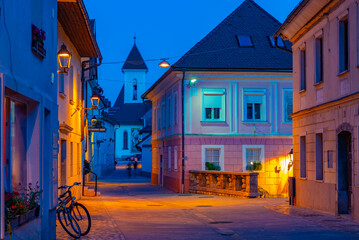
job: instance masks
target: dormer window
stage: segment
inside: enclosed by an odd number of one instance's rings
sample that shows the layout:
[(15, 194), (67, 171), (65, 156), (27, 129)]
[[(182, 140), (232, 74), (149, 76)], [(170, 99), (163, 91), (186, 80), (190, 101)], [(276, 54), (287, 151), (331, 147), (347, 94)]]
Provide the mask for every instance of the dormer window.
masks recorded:
[(252, 40), (250, 36), (242, 36), (236, 35), (237, 40), (239, 47), (252, 47), (254, 46)]
[[(285, 47), (283, 39), (280, 37), (278, 37), (277, 40), (277, 46), (280, 47), (284, 48)], [(275, 38), (272, 36), (268, 36), (268, 38), (270, 42), (271, 47), (276, 47)]]

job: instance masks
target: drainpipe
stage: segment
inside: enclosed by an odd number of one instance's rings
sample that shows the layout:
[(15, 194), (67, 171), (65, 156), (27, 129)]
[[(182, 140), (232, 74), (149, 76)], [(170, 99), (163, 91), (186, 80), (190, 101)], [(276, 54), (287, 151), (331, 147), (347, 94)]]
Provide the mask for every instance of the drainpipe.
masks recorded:
[(185, 191), (185, 125), (184, 106), (185, 102), (184, 95), (184, 90), (185, 70), (183, 70), (183, 74), (181, 82), (182, 84), (181, 90), (182, 110), (182, 193), (186, 192)]
[[(5, 135), (4, 137), (5, 123), (4, 114), (1, 114), (0, 127), (0, 134), (1, 132), (0, 139), (1, 145), (0, 150), (1, 148), (0, 155), (1, 155), (0, 160), (1, 164), (0, 165), (0, 185), (1, 183), (0, 190), (0, 203), (1, 207), (0, 212), (0, 239), (4, 239), (5, 237), (5, 199), (4, 201), (5, 188), (4, 183), (5, 179), (4, 174), (5, 176), (5, 170), (4, 157), (5, 159), (4, 151), (5, 153), (4, 145)], [(4, 113), (4, 85), (3, 76), (0, 75), (1, 84), (0, 91), (1, 91), (0, 96), (0, 109), (1, 113)]]

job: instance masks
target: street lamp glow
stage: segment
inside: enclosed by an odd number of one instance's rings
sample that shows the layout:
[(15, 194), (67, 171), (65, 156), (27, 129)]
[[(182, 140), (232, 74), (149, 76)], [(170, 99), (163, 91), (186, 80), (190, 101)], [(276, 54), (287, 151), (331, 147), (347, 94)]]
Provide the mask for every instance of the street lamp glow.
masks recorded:
[(159, 64), (158, 66), (160, 67), (167, 68), (165, 67), (170, 67), (170, 65), (164, 58)]
[(93, 94), (90, 99), (91, 99), (92, 108), (96, 109), (98, 107), (100, 98), (98, 94), (95, 92), (93, 92)]
[(197, 81), (197, 79), (191, 79), (190, 82), (191, 84), (195, 84)]

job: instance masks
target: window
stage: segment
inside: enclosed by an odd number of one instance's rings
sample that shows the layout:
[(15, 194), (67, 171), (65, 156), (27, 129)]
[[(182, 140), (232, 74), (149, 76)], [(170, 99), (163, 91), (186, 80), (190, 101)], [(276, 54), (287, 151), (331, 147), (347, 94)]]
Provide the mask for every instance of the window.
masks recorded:
[(171, 97), (169, 96), (167, 100), (167, 119), (168, 127), (171, 127), (171, 120), (172, 122), (171, 115), (172, 114), (171, 107), (172, 107), (171, 104)]
[(168, 169), (170, 170), (172, 166), (171, 167), (172, 164), (171, 159), (172, 161), (171, 156), (171, 147), (168, 147)]
[(178, 98), (177, 100), (178, 95), (176, 91), (174, 94), (174, 112), (173, 110), (174, 116), (174, 125), (177, 125), (178, 123)]
[(240, 46), (238, 47), (253, 47), (253, 43), (251, 37), (249, 36), (240, 36), (236, 35), (238, 45)]
[(324, 164), (323, 159), (323, 135), (322, 133), (318, 133), (317, 135), (316, 133), (316, 143), (315, 141), (316, 147), (316, 180), (323, 180), (324, 169), (323, 168)]
[(339, 21), (339, 73), (341, 73), (349, 70), (349, 41), (348, 22), (348, 16), (346, 16), (346, 17)]
[(220, 149), (206, 149), (205, 153), (206, 165), (205, 163), (206, 168), (204, 169), (209, 170), (220, 170), (220, 158), (219, 160)]
[[(285, 46), (283, 39), (280, 37), (278, 37), (277, 40), (277, 46), (280, 47), (284, 48)], [(275, 38), (272, 36), (268, 36), (268, 38), (270, 42), (271, 47), (276, 47), (276, 45)]]
[(126, 131), (124, 131), (123, 136), (123, 149), (129, 150), (128, 149), (128, 132)]
[(316, 66), (315, 73), (316, 71), (315, 78), (315, 83), (318, 83), (323, 82), (323, 38), (321, 37), (315, 39), (315, 57), (316, 63), (315, 68)]
[(133, 82), (133, 100), (137, 100), (137, 79), (134, 79)]
[(70, 177), (74, 176), (73, 171), (74, 173), (74, 155), (73, 146), (73, 142), (70, 142)]
[(162, 107), (162, 114), (161, 112), (162, 120), (162, 128), (165, 128), (166, 126), (166, 108), (165, 103), (163, 100)]
[(5, 160), (5, 182), (4, 184), (6, 192), (11, 192), (14, 190), (18, 191), (21, 189), (18, 189), (19, 185), (23, 188), (23, 186), (27, 186), (28, 169), (27, 158), (27, 154), (29, 146), (27, 144), (27, 105), (9, 98), (5, 96), (4, 104), (4, 108), (5, 114), (4, 119), (5, 123), (4, 134), (5, 142), (4, 140)]
[(293, 91), (288, 89), (284, 89), (283, 92), (283, 122), (288, 123), (292, 122), (292, 119), (290, 115), (293, 113)]
[(246, 121), (254, 121), (252, 122), (261, 121), (266, 121), (266, 90), (247, 89), (243, 89), (243, 120)]
[(178, 165), (178, 157), (177, 146), (175, 146), (174, 149), (173, 157), (174, 159), (174, 169), (176, 172)]
[(161, 130), (161, 118), (160, 113), (161, 115), (161, 109), (159, 105), (157, 108), (157, 130)]
[(244, 145), (242, 146), (243, 156), (243, 171), (262, 171), (264, 168), (264, 145)]
[(202, 145), (202, 170), (219, 171), (224, 171), (224, 146), (222, 145)]
[(77, 175), (81, 174), (80, 173), (81, 165), (81, 147), (80, 143), (77, 143)]
[(305, 136), (301, 136), (300, 139), (300, 177), (302, 178), (306, 178), (306, 138)]
[(304, 47), (301, 51), (300, 49), (300, 91), (302, 91), (306, 90), (306, 51)]
[(208, 89), (203, 91), (203, 121), (225, 121), (225, 90)]
[(60, 73), (58, 76), (59, 80), (59, 93), (65, 94), (65, 82), (64, 73)]

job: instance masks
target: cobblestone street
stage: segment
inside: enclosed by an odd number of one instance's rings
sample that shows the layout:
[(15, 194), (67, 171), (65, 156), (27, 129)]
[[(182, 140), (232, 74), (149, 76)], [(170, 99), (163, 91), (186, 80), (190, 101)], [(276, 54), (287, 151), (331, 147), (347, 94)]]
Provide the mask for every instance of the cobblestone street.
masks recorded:
[[(213, 196), (190, 194), (180, 195), (150, 184), (148, 179), (138, 176), (134, 176), (130, 179), (127, 178), (125, 170), (118, 170), (101, 181), (99, 187), (102, 197), (84, 198), (79, 202), (84, 204), (90, 212), (92, 219), (92, 227), (89, 235), (80, 239), (126, 239), (130, 240), (145, 239), (318, 239), (359, 239), (359, 224), (345, 219), (297, 207), (289, 207), (286, 199), (242, 199)], [(57, 229), (57, 240), (71, 239), (58, 224)]]

